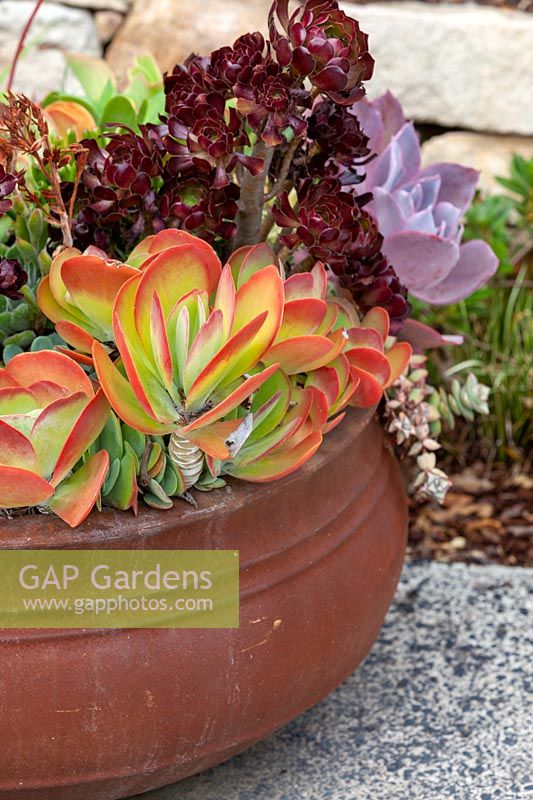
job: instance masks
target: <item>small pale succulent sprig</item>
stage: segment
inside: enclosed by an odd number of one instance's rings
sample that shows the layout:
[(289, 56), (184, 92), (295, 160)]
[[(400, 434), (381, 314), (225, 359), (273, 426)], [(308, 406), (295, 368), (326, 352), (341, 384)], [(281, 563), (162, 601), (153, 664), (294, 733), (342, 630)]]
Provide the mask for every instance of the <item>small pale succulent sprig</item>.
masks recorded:
[(479, 383), (473, 373), (469, 373), (464, 384), (454, 377), (449, 392), (443, 385), (437, 389), (428, 383), (427, 356), (413, 354), (407, 374), (400, 376), (388, 391), (385, 406), (386, 429), (393, 437), (395, 444), (405, 452), (408, 457), (416, 458), (418, 472), (413, 483), (414, 494), (420, 498), (428, 498), (442, 503), (452, 483), (446, 473), (438, 467), (436, 452), (442, 447), (436, 438), (442, 430), (443, 423), (453, 430), (455, 418), (460, 416), (472, 422), (476, 414), (489, 414), (487, 399), (490, 393), (489, 387)]

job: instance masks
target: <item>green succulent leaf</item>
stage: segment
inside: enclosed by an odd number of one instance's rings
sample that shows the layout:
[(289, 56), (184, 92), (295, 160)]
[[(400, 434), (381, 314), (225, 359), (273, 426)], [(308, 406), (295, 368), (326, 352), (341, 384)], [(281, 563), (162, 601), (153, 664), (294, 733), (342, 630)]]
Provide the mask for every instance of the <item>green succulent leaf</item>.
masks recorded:
[(23, 349), (19, 346), (14, 344), (10, 344), (5, 347), (4, 348), (2, 356), (3, 361), (7, 365), (11, 359), (23, 352)]
[(102, 123), (115, 125), (119, 126), (124, 125), (136, 131), (138, 130), (137, 121), (137, 113), (131, 101), (125, 95), (115, 95), (106, 105), (102, 113)]
[(54, 350), (54, 344), (52, 340), (49, 336), (36, 336), (31, 343), (30, 350), (34, 352), (36, 351), (49, 350)]
[(78, 54), (70, 53), (65, 55), (65, 59), (68, 65), (80, 83), (90, 101), (94, 104), (96, 108), (104, 108), (106, 104), (114, 92), (116, 81), (114, 74), (109, 66), (105, 61)]
[(106, 478), (102, 487), (102, 494), (104, 497), (110, 493), (115, 485), (120, 473), (121, 467), (121, 460), (117, 458), (110, 462), (110, 466)]

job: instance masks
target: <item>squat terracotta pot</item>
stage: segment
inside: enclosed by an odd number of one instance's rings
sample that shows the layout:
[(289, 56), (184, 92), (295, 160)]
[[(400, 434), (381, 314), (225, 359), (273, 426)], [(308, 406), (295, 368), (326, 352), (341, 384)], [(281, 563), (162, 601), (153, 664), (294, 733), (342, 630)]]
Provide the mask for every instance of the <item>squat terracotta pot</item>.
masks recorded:
[(150, 630), (0, 631), (0, 798), (12, 800), (107, 800), (122, 798), (177, 781), (226, 759), (259, 740), (326, 696), (360, 664), (374, 642), (395, 590), (402, 564), (406, 533), (406, 501), (398, 466), (384, 445), (379, 424), (367, 412), (351, 412), (304, 469), (281, 481), (259, 486), (232, 481), (231, 490), (199, 495), (199, 510), (178, 502), (175, 512), (142, 511), (137, 519), (127, 513), (97, 512), (75, 532), (53, 517), (28, 517), (0, 523), (1, 548), (48, 548), (239, 549), (241, 561), (241, 626), (230, 630)]

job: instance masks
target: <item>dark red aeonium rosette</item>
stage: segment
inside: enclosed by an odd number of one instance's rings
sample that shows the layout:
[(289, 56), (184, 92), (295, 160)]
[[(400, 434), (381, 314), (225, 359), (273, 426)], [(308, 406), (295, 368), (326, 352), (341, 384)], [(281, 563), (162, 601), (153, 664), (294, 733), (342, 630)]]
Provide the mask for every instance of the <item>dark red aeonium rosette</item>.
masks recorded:
[[(358, 22), (341, 11), (336, 0), (309, 0), (289, 17), (289, 0), (274, 0), (269, 16), (269, 27), (270, 39), (279, 62), (284, 67), (289, 67), (300, 76), (307, 77), (318, 90), (327, 94), (333, 101), (342, 105), (350, 105), (360, 99), (364, 94), (362, 82), (372, 77), (374, 62), (368, 51), (368, 36), (360, 30)], [(279, 31), (276, 25), (276, 16), (280, 22), (283, 32)]]
[(358, 204), (353, 195), (343, 190), (339, 179), (327, 178), (319, 182), (308, 179), (303, 181), (298, 191), (298, 207), (292, 208), (287, 192), (281, 195), (279, 203), (273, 210), (277, 224), (289, 230), (281, 236), (282, 243), (294, 251), (310, 255), (314, 259), (327, 264), (334, 273), (339, 276), (341, 284), (351, 291), (358, 305), (364, 310), (379, 305), (386, 308), (390, 316), (393, 332), (399, 329), (410, 309), (405, 288), (400, 284), (393, 269), (381, 252), (382, 238), (374, 221)]

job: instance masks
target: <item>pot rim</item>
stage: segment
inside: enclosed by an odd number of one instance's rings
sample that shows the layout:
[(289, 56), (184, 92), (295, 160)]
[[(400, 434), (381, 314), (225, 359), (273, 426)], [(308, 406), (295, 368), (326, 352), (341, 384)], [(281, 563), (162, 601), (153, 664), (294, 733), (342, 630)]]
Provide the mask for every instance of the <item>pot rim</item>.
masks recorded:
[(277, 481), (262, 483), (253, 483), (231, 478), (227, 479), (227, 487), (208, 492), (196, 492), (198, 508), (176, 498), (173, 509), (162, 511), (149, 508), (141, 503), (137, 517), (130, 511), (122, 511), (106, 507), (100, 512), (93, 511), (81, 525), (73, 529), (53, 514), (30, 514), (10, 519), (0, 518), (0, 549), (66, 549), (91, 548), (100, 543), (113, 546), (118, 542), (145, 539), (171, 528), (175, 530), (208, 518), (215, 514), (219, 516), (228, 514), (271, 491), (276, 484), (288, 485), (298, 483), (307, 475), (321, 469), (345, 446), (350, 446), (352, 441), (366, 428), (374, 414), (376, 407), (366, 409), (348, 409), (345, 419), (327, 436), (316, 454), (305, 464), (290, 475)]

